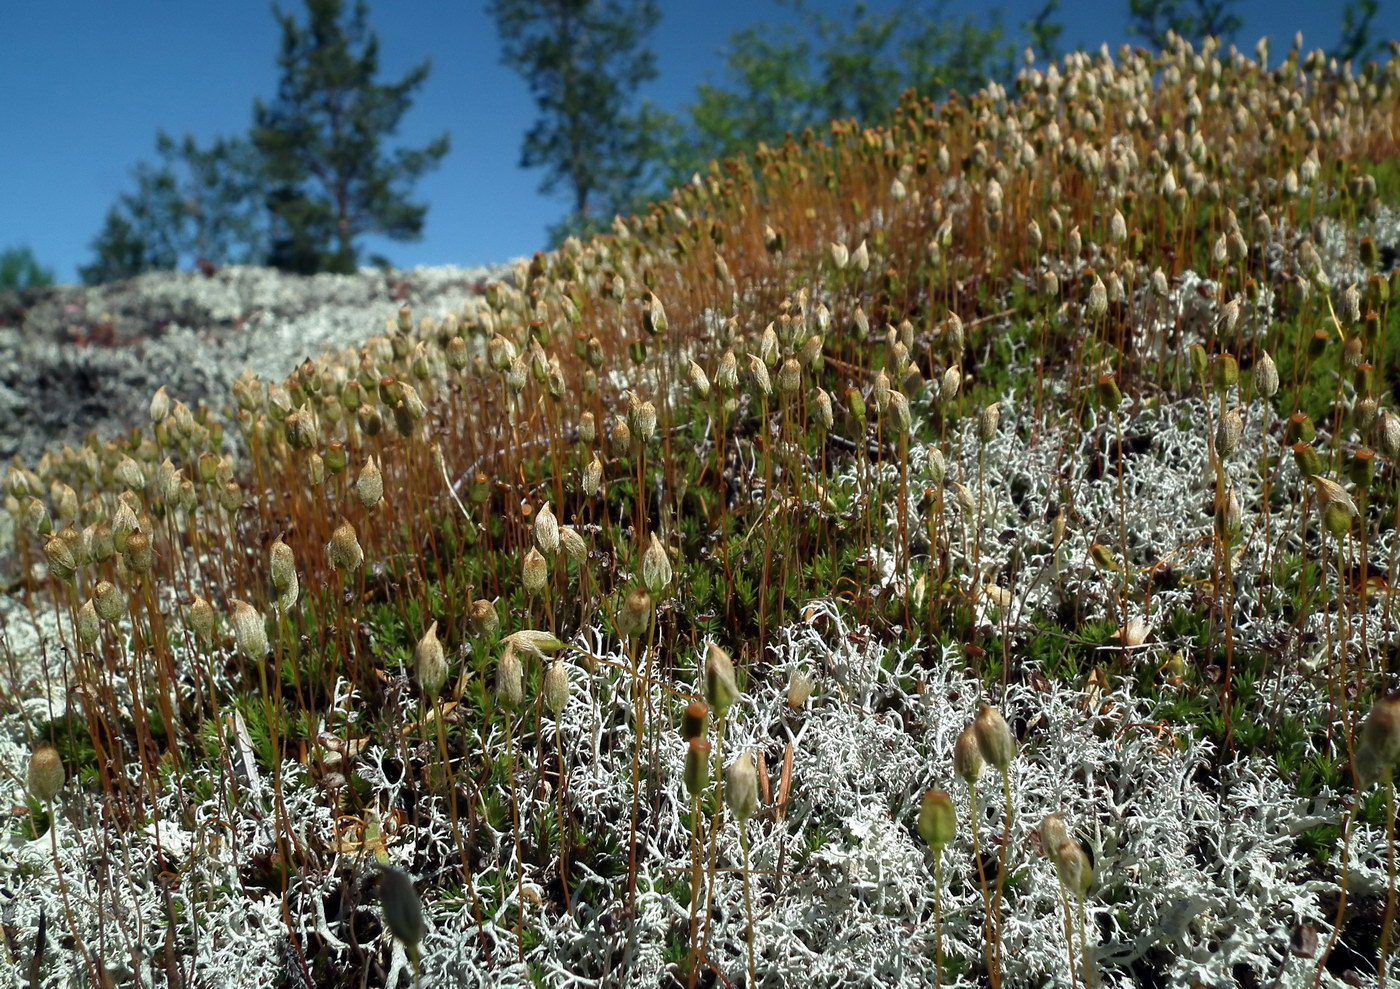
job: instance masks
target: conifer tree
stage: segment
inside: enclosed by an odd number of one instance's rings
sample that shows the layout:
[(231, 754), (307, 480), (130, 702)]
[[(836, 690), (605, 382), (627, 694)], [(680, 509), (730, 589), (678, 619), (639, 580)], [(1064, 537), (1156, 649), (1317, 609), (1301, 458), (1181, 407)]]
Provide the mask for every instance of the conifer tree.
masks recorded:
[(1352, 61), (1358, 63), (1379, 56), (1383, 44), (1372, 36), (1372, 23), (1379, 9), (1378, 0), (1348, 0), (1341, 10), (1339, 41), (1328, 53), (1340, 62)]
[[(702, 84), (688, 110), (689, 122), (667, 163), (672, 181), (680, 182), (712, 160), (751, 151), (759, 143), (780, 144), (787, 134), (797, 135), (808, 128), (821, 135), (833, 119), (853, 118), (869, 125), (885, 121), (894, 112), (902, 92), (910, 88), (935, 99), (954, 89), (968, 93), (994, 79), (1010, 83), (1017, 47), (996, 6), (968, 14), (945, 0), (902, 0), (886, 11), (855, 2), (845, 17), (831, 16), (824, 7), (804, 0), (783, 0), (795, 21), (782, 27), (759, 23), (734, 33), (726, 47), (724, 80)], [(1051, 57), (1062, 29), (1056, 18), (1060, 0), (1042, 0), (1036, 14), (1020, 31), (1042, 58)]]
[(1169, 33), (1175, 33), (1196, 45), (1209, 35), (1227, 41), (1244, 23), (1236, 10), (1236, 0), (1129, 0), (1129, 32), (1143, 38), (1154, 48), (1165, 50)]
[(490, 6), (503, 44), (503, 63), (519, 72), (527, 82), (540, 114), (522, 143), (520, 167), (545, 169), (540, 189), (547, 194), (563, 191), (571, 201), (571, 223), (574, 229), (603, 226), (615, 211), (629, 208), (638, 193), (651, 189), (667, 118), (647, 105), (636, 106), (637, 88), (657, 75), (655, 55), (644, 43), (660, 18), (656, 0), (492, 0)]
[(220, 138), (203, 147), (188, 133), (180, 142), (163, 132), (156, 134), (157, 161), (137, 164), (132, 173), (136, 188), (121, 194), (108, 212), (103, 228), (93, 242), (94, 261), (78, 270), (89, 285), (127, 278), (149, 271), (193, 267), (198, 261), (221, 265), (233, 263), (261, 263), (266, 252), (266, 218), (259, 200), (260, 166), (256, 152), (245, 138)]
[(283, 35), (278, 60), (281, 76), (276, 98), (271, 103), (255, 102), (252, 139), (263, 158), (269, 189), (265, 202), (272, 224), (271, 264), (295, 271), (354, 271), (358, 260), (357, 238), (374, 233), (397, 241), (420, 237), (427, 207), (409, 200), (412, 184), (444, 158), (450, 145), (446, 133), (419, 149), (385, 147), (431, 69), (426, 59), (395, 83), (379, 83), (379, 43), (368, 25), (368, 10), (361, 0), (348, 10), (343, 0), (306, 0), (307, 23), (275, 7)]
[(0, 252), (0, 291), (19, 290), (42, 287), (52, 284), (54, 280), (54, 274), (52, 270), (40, 264), (28, 246), (6, 248)]

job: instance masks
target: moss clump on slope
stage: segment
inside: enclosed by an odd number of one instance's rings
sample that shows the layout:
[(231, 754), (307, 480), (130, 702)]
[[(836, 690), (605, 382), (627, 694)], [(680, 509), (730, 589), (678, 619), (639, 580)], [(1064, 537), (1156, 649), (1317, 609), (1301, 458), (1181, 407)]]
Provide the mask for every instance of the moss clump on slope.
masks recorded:
[[(416, 965), (383, 922), (369, 863), (392, 864), (414, 880), (427, 927), (411, 947), (423, 981), (605, 979), (648, 985), (741, 979), (885, 984), (1228, 982), (1375, 972), (1385, 956), (1387, 804), (1373, 785), (1347, 814), (1352, 740), (1388, 680), (1399, 426), (1392, 410), (1394, 209), (1375, 165), (1396, 155), (1397, 63), (1354, 76), (1298, 51), (1269, 68), (1231, 50), (1083, 55), (941, 107), (910, 98), (886, 130), (845, 123), (719, 166), (605, 237), (536, 257), (449, 314), (425, 320), (406, 307), (360, 349), (307, 362), (281, 383), (241, 377), (225, 411), (196, 411), (165, 389), (129, 439), (70, 448), (8, 471), (5, 486), (22, 583), (7, 606), (9, 626), (48, 629), (23, 655), (8, 629), (4, 759), (20, 780), (30, 746), (51, 738), (69, 771), (46, 834), (42, 807), (16, 822), (4, 885), (15, 901), (14, 957), (30, 957), (42, 909), (49, 933), (39, 970), (59, 979), (214, 973), (233, 983), (406, 984)], [(977, 789), (980, 858), (973, 855), (969, 788), (952, 773), (956, 739), (983, 701), (1007, 714), (1015, 757)], [(1038, 822), (1058, 812), (1092, 862), (1093, 885), (1064, 901)], [(942, 855), (941, 902), (915, 824), (927, 790), (950, 793), (961, 825)], [(725, 768), (752, 757), (760, 796), (741, 833), (724, 802)], [(704, 670), (712, 645), (733, 658), (734, 684)]]

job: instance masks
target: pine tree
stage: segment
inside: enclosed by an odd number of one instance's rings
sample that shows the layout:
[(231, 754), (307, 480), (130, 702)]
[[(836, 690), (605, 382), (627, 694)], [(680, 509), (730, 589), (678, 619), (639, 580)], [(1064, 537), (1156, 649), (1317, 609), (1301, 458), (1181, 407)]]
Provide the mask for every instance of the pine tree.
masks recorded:
[[(946, 0), (918, 2), (904, 0), (884, 12), (856, 2), (845, 19), (830, 16), (821, 6), (801, 0), (785, 0), (796, 21), (782, 28), (760, 23), (735, 33), (727, 44), (724, 81), (702, 84), (689, 110), (689, 125), (668, 161), (672, 181), (681, 181), (713, 160), (751, 151), (758, 143), (781, 144), (787, 134), (797, 135), (807, 128), (822, 134), (833, 119), (854, 118), (867, 125), (887, 121), (907, 88), (936, 99), (954, 89), (968, 93), (995, 79), (1010, 83), (1016, 47), (996, 7), (977, 14), (960, 13)], [(1024, 38), (1048, 57), (1062, 29), (1055, 19), (1059, 0), (1043, 0), (1035, 16), (1021, 27)]]
[(446, 133), (420, 149), (386, 149), (386, 139), (394, 135), (415, 91), (426, 81), (430, 67), (426, 59), (395, 83), (379, 83), (378, 37), (368, 27), (368, 10), (362, 0), (347, 12), (344, 0), (306, 0), (308, 20), (304, 27), (293, 15), (274, 9), (283, 33), (278, 63), (282, 72), (276, 99), (269, 104), (255, 102), (252, 141), (262, 155), (271, 192), (265, 198), (273, 229), (269, 263), (296, 271), (354, 271), (358, 261), (357, 238), (375, 233), (400, 242), (421, 236), (427, 206), (408, 201), (412, 183), (440, 163), (450, 147)]
[(1242, 20), (1234, 8), (1237, 0), (1129, 0), (1129, 32), (1144, 38), (1153, 48), (1166, 49), (1169, 33), (1174, 33), (1195, 44), (1199, 44), (1206, 37), (1217, 37), (1227, 41), (1242, 25)]
[(540, 189), (548, 195), (563, 190), (571, 200), (571, 227), (584, 228), (605, 224), (614, 212), (630, 208), (639, 193), (651, 190), (666, 117), (647, 105), (634, 106), (638, 87), (657, 76), (654, 54), (643, 43), (660, 18), (656, 0), (492, 0), (490, 5), (503, 45), (503, 63), (519, 72), (528, 84), (540, 115), (523, 140), (520, 167), (545, 169)]
[(119, 203), (108, 210), (103, 228), (92, 244), (94, 259), (90, 264), (79, 267), (78, 273), (84, 283), (94, 285), (127, 279), (151, 270), (173, 270), (177, 262), (175, 254), (166, 246), (150, 211), (142, 207)]
[(163, 132), (157, 132), (157, 163), (142, 162), (133, 169), (134, 189), (121, 194), (109, 210), (102, 230), (93, 242), (94, 262), (79, 269), (81, 277), (90, 284), (129, 278), (150, 270), (172, 270), (205, 261), (213, 264), (260, 263), (265, 255), (265, 216), (259, 200), (260, 172), (256, 152), (245, 139), (217, 139), (203, 148), (188, 134), (179, 142)]
[(32, 251), (28, 246), (6, 248), (0, 252), (0, 291), (29, 289), (51, 285), (54, 279), (54, 271), (39, 264)]
[(1378, 11), (1378, 0), (1350, 0), (1342, 7), (1339, 41), (1328, 53), (1340, 62), (1352, 61), (1359, 63), (1380, 55), (1382, 44), (1372, 36), (1372, 23)]

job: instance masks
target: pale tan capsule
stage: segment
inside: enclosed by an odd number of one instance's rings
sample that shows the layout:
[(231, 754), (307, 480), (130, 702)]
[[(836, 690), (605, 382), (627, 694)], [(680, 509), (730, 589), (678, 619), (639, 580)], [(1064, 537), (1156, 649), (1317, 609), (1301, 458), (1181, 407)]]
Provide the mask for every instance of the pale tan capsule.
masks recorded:
[(739, 695), (733, 665), (728, 653), (712, 641), (708, 646), (705, 670), (705, 679), (706, 700), (712, 709), (722, 718)]
[(171, 409), (171, 400), (167, 392), (166, 386), (161, 385), (154, 394), (149, 405), (149, 412), (152, 423), (158, 424), (163, 422), (169, 414)]
[(279, 536), (272, 545), (270, 552), (270, 570), (272, 586), (278, 597), (278, 606), (284, 611), (294, 605), (299, 595), (299, 584), (293, 551)]
[(590, 462), (583, 470), (581, 489), (585, 496), (592, 497), (600, 491), (603, 475), (603, 465), (596, 452)]
[(1074, 839), (1068, 839), (1060, 844), (1053, 858), (1060, 878), (1067, 890), (1079, 898), (1083, 898), (1093, 884), (1093, 869), (1083, 848)]
[(538, 549), (532, 547), (526, 554), (522, 564), (522, 582), (527, 592), (533, 595), (537, 595), (542, 593), (548, 581), (548, 564)]
[(434, 621), (417, 643), (414, 651), (415, 675), (421, 691), (430, 701), (436, 699), (445, 685), (448, 675), (448, 665), (444, 648), (437, 635), (438, 622)]
[(148, 574), (154, 565), (155, 559), (150, 537), (139, 528), (128, 535), (122, 557), (123, 563), (131, 573), (142, 575)]
[(897, 431), (901, 433), (908, 433), (912, 424), (912, 415), (908, 399), (902, 392), (892, 391), (890, 397), (890, 406), (893, 423)]
[(629, 426), (640, 442), (647, 443), (655, 435), (657, 424), (657, 414), (653, 403), (649, 401), (641, 401), (634, 391), (630, 399), (628, 420)]
[(111, 526), (105, 522), (96, 522), (84, 529), (83, 534), (84, 553), (89, 560), (95, 563), (104, 563), (114, 555), (115, 549)]
[(270, 651), (270, 647), (263, 616), (249, 604), (237, 599), (230, 599), (233, 610), (230, 620), (237, 648), (247, 659), (260, 660)]
[(1341, 294), (1342, 309), (1346, 319), (1353, 324), (1361, 320), (1360, 299), (1360, 293), (1357, 285), (1353, 283), (1345, 288)]
[(1373, 428), (1378, 418), (1379, 408), (1377, 400), (1372, 396), (1367, 395), (1357, 400), (1351, 413), (1358, 429), (1365, 432)]
[(653, 293), (649, 293), (648, 305), (643, 314), (644, 327), (650, 334), (657, 335), (664, 333), (668, 327), (668, 322), (664, 308), (659, 298)]
[(941, 400), (948, 401), (956, 397), (960, 390), (961, 380), (961, 372), (959, 366), (953, 365), (945, 370), (942, 377), (939, 396)]
[(582, 536), (571, 525), (559, 528), (559, 545), (566, 557), (581, 565), (587, 558), (587, 546)]
[(288, 415), (284, 422), (284, 434), (288, 444), (293, 450), (308, 450), (315, 446), (318, 440), (318, 428), (314, 416), (304, 404), (298, 409)]
[(1309, 478), (1314, 483), (1320, 507), (1325, 508), (1336, 506), (1349, 516), (1355, 518), (1358, 512), (1355, 504), (1351, 497), (1341, 485), (1317, 474)]
[(858, 303), (852, 317), (852, 331), (859, 340), (863, 341), (869, 338), (870, 332), (869, 320), (867, 315)]
[(985, 704), (980, 707), (973, 726), (978, 748), (986, 762), (1003, 771), (1008, 767), (1016, 752), (1016, 744), (1009, 725), (997, 709)]
[(113, 515), (111, 524), (114, 547), (117, 552), (125, 552), (128, 536), (138, 529), (140, 524), (138, 518), (130, 505), (125, 501), (121, 501)]
[(566, 666), (562, 660), (555, 660), (545, 672), (542, 685), (542, 694), (545, 706), (557, 719), (567, 705), (569, 694), (569, 683)]
[(781, 354), (781, 345), (773, 324), (769, 323), (761, 335), (758, 355), (767, 369), (776, 366)]
[(1393, 461), (1400, 457), (1400, 418), (1394, 413), (1387, 410), (1381, 416), (1377, 428), (1380, 450)]
[(650, 540), (641, 562), (641, 575), (644, 584), (652, 595), (659, 597), (672, 581), (673, 571), (666, 552), (654, 531), (650, 536)]
[(1102, 279), (1096, 273), (1091, 286), (1086, 308), (1087, 315), (1095, 319), (1101, 318), (1108, 312), (1108, 300), (1107, 289)]
[(726, 350), (720, 360), (715, 379), (715, 384), (722, 392), (731, 393), (738, 387), (738, 368), (736, 356), (732, 350)]
[(1255, 365), (1252, 372), (1253, 385), (1257, 393), (1267, 398), (1275, 395), (1279, 389), (1280, 381), (1277, 367), (1268, 352), (1264, 350)]
[(621, 415), (616, 415), (611, 418), (608, 434), (608, 448), (611, 456), (616, 458), (625, 456), (629, 453), (632, 442), (632, 432), (627, 418)]
[(553, 556), (560, 548), (560, 528), (556, 517), (552, 511), (547, 501), (541, 507), (535, 518), (533, 525), (533, 533), (536, 545), (545, 555)]
[(961, 511), (968, 516), (974, 515), (976, 511), (976, 501), (972, 493), (965, 485), (960, 482), (953, 482), (955, 496)]
[(489, 637), (494, 633), (499, 624), (499, 619), (495, 606), (491, 601), (479, 598), (473, 601), (469, 609), (468, 619), (474, 633), (480, 637)]
[(999, 402), (986, 406), (979, 417), (978, 428), (979, 439), (984, 443), (990, 442), (995, 435), (1000, 421), (1000, 409)]
[(796, 393), (801, 386), (801, 369), (798, 360), (790, 357), (786, 359), (779, 370), (777, 378), (777, 386), (780, 394), (791, 395)]
[(331, 540), (327, 545), (327, 558), (331, 566), (342, 573), (349, 573), (359, 568), (364, 563), (364, 555), (353, 526), (348, 520), (342, 518), (341, 522), (333, 532)]
[(114, 470), (114, 478), (129, 490), (143, 490), (145, 486), (145, 477), (139, 465), (130, 456), (123, 456)]
[(1135, 648), (1143, 644), (1152, 631), (1152, 626), (1139, 616), (1129, 620), (1127, 624), (1114, 632), (1111, 637), (1117, 639), (1124, 647)]
[(186, 613), (186, 623), (200, 641), (207, 643), (213, 642), (216, 615), (209, 601), (197, 595)]
[(524, 702), (523, 669), (520, 661), (512, 646), (508, 646), (498, 662), (496, 681), (496, 697), (499, 704), (508, 709), (519, 708)]
[(926, 448), (927, 454), (927, 469), (930, 483), (935, 489), (941, 486), (944, 482), (946, 474), (946, 459), (942, 451), (938, 447), (930, 446)]
[(651, 596), (645, 587), (634, 587), (625, 598), (617, 616), (617, 626), (620, 634), (629, 638), (637, 638), (645, 634), (650, 628), (654, 613), (654, 604)]
[(702, 398), (708, 397), (711, 389), (710, 382), (703, 368), (695, 360), (690, 360), (688, 367), (688, 376), (692, 387), (698, 396)]
[(540, 658), (557, 653), (565, 647), (565, 643), (552, 633), (542, 630), (526, 629), (517, 631), (503, 638), (502, 642), (507, 648)]
[(60, 536), (56, 534), (50, 536), (43, 546), (43, 553), (47, 562), (50, 576), (61, 582), (70, 580), (74, 577), (78, 563), (67, 541)]
[(1219, 456), (1227, 456), (1235, 451), (1239, 446), (1243, 433), (1243, 421), (1239, 409), (1233, 409), (1226, 412), (1221, 418), (1217, 426), (1216, 439), (1216, 448)]
[(794, 669), (790, 675), (787, 691), (787, 702), (789, 707), (795, 710), (801, 708), (812, 695), (815, 685), (811, 676), (802, 670)]
[(95, 643), (100, 635), (101, 625), (93, 599), (88, 598), (78, 611), (76, 621), (76, 629), (79, 640), (84, 645), (90, 647)]
[(518, 355), (512, 359), (505, 372), (505, 381), (512, 395), (520, 395), (528, 381), (529, 367), (525, 355)]
[(759, 356), (749, 355), (749, 368), (750, 374), (759, 393), (765, 397), (771, 394), (772, 387), (767, 366)]
[(732, 814), (741, 822), (745, 822), (757, 809), (759, 797), (756, 767), (751, 752), (746, 750), (726, 770), (724, 796)]
[(1042, 850), (1053, 863), (1058, 864), (1058, 854), (1061, 846), (1072, 839), (1064, 822), (1064, 813), (1055, 813), (1044, 816), (1039, 829)]
[(62, 761), (56, 748), (48, 742), (44, 742), (34, 749), (29, 759), (26, 784), (31, 795), (37, 800), (45, 804), (51, 803), (63, 787), (65, 780), (65, 773)]
[(834, 423), (834, 413), (830, 395), (823, 389), (819, 387), (813, 392), (814, 404), (814, 417), (819, 427), (824, 430), (830, 430)]
[(93, 589), (93, 599), (96, 612), (99, 618), (108, 623), (114, 623), (119, 620), (126, 604), (124, 597), (119, 589), (109, 581), (102, 580)]
[(367, 509), (372, 508), (382, 499), (384, 490), (382, 473), (372, 454), (368, 458), (359, 475), (356, 484), (356, 495), (361, 504)]
[(890, 379), (882, 368), (876, 374), (872, 383), (871, 396), (871, 405), (877, 413), (883, 414), (889, 406), (891, 391)]

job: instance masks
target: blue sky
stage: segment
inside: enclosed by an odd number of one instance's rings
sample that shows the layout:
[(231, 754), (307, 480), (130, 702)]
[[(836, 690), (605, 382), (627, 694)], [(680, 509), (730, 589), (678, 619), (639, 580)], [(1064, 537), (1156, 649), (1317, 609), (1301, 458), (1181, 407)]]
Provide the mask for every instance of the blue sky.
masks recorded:
[[(278, 31), (269, 3), (251, 0), (64, 0), (56, 3), (2, 0), (0, 12), (0, 248), (27, 244), (61, 281), (76, 281), (76, 267), (90, 260), (90, 244), (115, 196), (131, 187), (130, 169), (141, 160), (153, 160), (156, 130), (208, 139), (247, 132), (254, 98), (275, 96)], [(524, 80), (500, 64), (498, 36), (484, 3), (419, 0), (371, 0), (371, 21), (380, 38), (384, 78), (396, 79), (423, 57), (431, 57), (433, 70), (402, 126), (402, 140), (416, 146), (447, 129), (453, 146), (442, 167), (418, 183), (417, 199), (431, 204), (423, 239), (414, 243), (365, 242), (399, 266), (484, 264), (524, 255), (544, 246), (545, 229), (565, 213), (565, 201), (538, 194), (539, 173), (518, 169), (520, 139), (535, 117)], [(722, 81), (722, 51), (732, 32), (755, 23), (791, 24), (791, 12), (773, 0), (661, 0), (662, 20), (653, 38), (661, 75), (642, 94), (663, 109), (681, 111), (701, 81)], [(1241, 0), (1237, 9), (1246, 22), (1238, 41), (1249, 48), (1261, 34), (1271, 34), (1278, 52), (1300, 28), (1309, 47), (1334, 43), (1341, 0)], [(1063, 45), (1092, 47), (1127, 42), (1127, 1), (1062, 0)], [(1006, 24), (1019, 24), (1039, 6), (1031, 0), (1000, 3)], [(810, 0), (813, 6), (843, 17), (851, 7), (849, 0)], [(1383, 0), (1375, 23), (1383, 34), (1400, 0)], [(950, 0), (950, 12), (975, 12), (997, 4)], [(891, 0), (869, 0), (871, 9), (890, 9)], [(283, 0), (284, 9), (301, 11), (301, 0)]]

